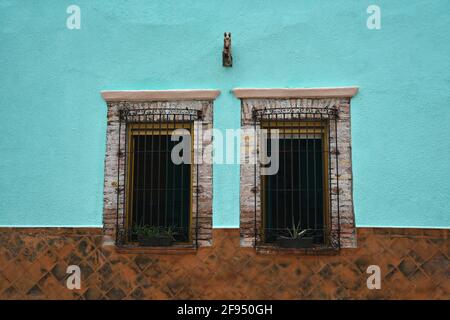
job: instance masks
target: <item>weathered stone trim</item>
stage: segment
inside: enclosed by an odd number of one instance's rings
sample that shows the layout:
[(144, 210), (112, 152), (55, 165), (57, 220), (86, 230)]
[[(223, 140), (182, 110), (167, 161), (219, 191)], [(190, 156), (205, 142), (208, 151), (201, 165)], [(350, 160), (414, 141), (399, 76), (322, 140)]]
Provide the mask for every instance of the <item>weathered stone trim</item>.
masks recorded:
[[(331, 145), (330, 151), (334, 156), (337, 152), (339, 167), (339, 190), (337, 186), (336, 161), (331, 161), (331, 190), (335, 194), (339, 191), (339, 218), (337, 214), (337, 201), (331, 201), (332, 210), (331, 223), (332, 232), (336, 238), (339, 233), (340, 248), (356, 248), (356, 234), (353, 204), (353, 192), (351, 154), (350, 98), (335, 97), (315, 99), (306, 98), (296, 99), (241, 99), (241, 125), (244, 132), (251, 132), (255, 122), (252, 118), (252, 110), (257, 109), (290, 108), (337, 108), (337, 150), (335, 145)], [(254, 188), (254, 165), (241, 160), (240, 187), (240, 220), (241, 246), (254, 246), (255, 240), (255, 213), (257, 229), (261, 224), (261, 200), (259, 195), (260, 175), (259, 166), (257, 166), (256, 183), (257, 189)], [(241, 157), (250, 154), (256, 157), (258, 150), (256, 150), (255, 137), (247, 134), (246, 139), (242, 139), (241, 148)], [(333, 119), (330, 124), (330, 137), (334, 142), (335, 132), (335, 123)], [(255, 191), (256, 193), (256, 214), (255, 211)], [(259, 123), (256, 123), (256, 129), (259, 129)]]
[[(119, 212), (119, 222), (123, 218), (122, 214), (124, 205), (123, 196), (125, 189), (119, 187), (124, 185), (125, 178), (124, 165), (118, 167), (119, 155), (122, 165), (125, 161), (125, 149), (126, 129), (125, 125), (120, 126), (119, 115), (120, 110), (125, 109), (131, 110), (136, 109), (183, 109), (187, 108), (201, 111), (201, 120), (196, 122), (201, 126), (203, 133), (200, 142), (198, 137), (194, 132), (194, 153), (200, 145), (203, 158), (213, 156), (204, 152), (211, 152), (212, 137), (210, 133), (213, 126), (213, 102), (209, 100), (184, 100), (182, 101), (109, 101), (107, 115), (107, 139), (104, 178), (104, 194), (103, 227), (105, 244), (113, 244), (116, 236), (117, 212)], [(196, 210), (195, 201), (197, 184), (199, 185), (198, 208), (198, 246), (210, 246), (212, 239), (212, 161), (205, 161), (199, 165), (199, 180), (197, 182), (196, 165), (193, 166), (192, 200), (193, 198), (191, 236), (195, 242)], [(119, 203), (117, 203), (117, 192), (120, 192)], [(119, 151), (119, 136), (121, 142)]]
[(220, 94), (220, 90), (203, 89), (201, 90), (131, 90), (107, 91), (102, 91), (101, 94), (104, 100), (108, 102), (121, 101), (160, 101), (187, 101), (191, 100), (204, 101), (212, 101)]

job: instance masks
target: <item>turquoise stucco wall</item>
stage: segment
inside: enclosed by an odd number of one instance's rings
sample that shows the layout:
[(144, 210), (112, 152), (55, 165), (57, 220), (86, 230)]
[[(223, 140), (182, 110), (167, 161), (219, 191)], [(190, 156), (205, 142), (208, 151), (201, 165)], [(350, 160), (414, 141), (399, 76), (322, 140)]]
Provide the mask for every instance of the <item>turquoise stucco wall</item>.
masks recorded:
[[(220, 129), (240, 127), (239, 101), (229, 92), (233, 87), (320, 87), (358, 85), (361, 90), (352, 103), (352, 123), (355, 213), (358, 226), (397, 226), (450, 227), (450, 58), (450, 4), (448, 0), (420, 1), (303, 0), (281, 1), (105, 1), (0, 1), (0, 225), (73, 226), (100, 226), (102, 218), (103, 163), (105, 150), (106, 106), (98, 92), (107, 89), (158, 89), (213, 88), (223, 91), (215, 105), (215, 126)], [(237, 227), (239, 222), (239, 167), (235, 165), (214, 165), (214, 227)], [(231, 69), (220, 66), (223, 31), (232, 31), (234, 65)], [(81, 30), (67, 30), (66, 25), (66, 9), (71, 3), (81, 6)], [(382, 30), (366, 29), (368, 4), (380, 5), (382, 13)]]

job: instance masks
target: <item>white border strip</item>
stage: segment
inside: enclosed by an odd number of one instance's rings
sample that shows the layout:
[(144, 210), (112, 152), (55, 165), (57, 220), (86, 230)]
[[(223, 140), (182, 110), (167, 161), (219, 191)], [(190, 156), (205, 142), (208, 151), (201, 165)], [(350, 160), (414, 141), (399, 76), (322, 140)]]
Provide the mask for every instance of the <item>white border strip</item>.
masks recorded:
[(234, 88), (232, 91), (236, 97), (241, 99), (264, 98), (276, 98), (280, 99), (293, 98), (320, 98), (343, 97), (353, 97), (358, 93), (359, 87), (335, 87), (333, 88)]
[(119, 101), (177, 101), (200, 100), (207, 100), (205, 101), (214, 100), (220, 94), (220, 90), (206, 89), (200, 89), (198, 90), (129, 90), (107, 91), (101, 91), (101, 95), (106, 102)]

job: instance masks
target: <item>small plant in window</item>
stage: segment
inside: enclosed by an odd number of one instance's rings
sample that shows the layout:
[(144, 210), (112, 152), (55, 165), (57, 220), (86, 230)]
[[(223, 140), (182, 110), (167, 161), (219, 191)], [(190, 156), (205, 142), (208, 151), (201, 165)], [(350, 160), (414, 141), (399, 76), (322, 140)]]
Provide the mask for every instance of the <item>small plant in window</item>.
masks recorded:
[(171, 246), (173, 241), (175, 241), (175, 237), (176, 233), (173, 227), (164, 227), (143, 225), (133, 227), (133, 235), (135, 235), (138, 243), (143, 246)]
[(285, 248), (308, 248), (312, 247), (313, 243), (313, 237), (308, 236), (309, 229), (305, 229), (301, 230), (300, 221), (296, 224), (292, 215), (292, 228), (287, 228), (288, 236), (278, 236), (278, 242), (279, 246)]

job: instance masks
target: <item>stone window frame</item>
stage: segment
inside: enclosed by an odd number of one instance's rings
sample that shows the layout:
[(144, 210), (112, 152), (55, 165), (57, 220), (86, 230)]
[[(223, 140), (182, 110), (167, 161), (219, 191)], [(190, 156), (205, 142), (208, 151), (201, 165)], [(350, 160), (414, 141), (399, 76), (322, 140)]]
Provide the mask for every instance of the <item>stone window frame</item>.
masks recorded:
[[(330, 152), (336, 152), (339, 165), (339, 191), (336, 187), (336, 181), (331, 180), (332, 192), (339, 192), (339, 218), (335, 217), (337, 210), (332, 210), (332, 221), (339, 221), (332, 226), (332, 230), (339, 230), (337, 248), (356, 248), (356, 230), (353, 203), (353, 181), (351, 151), (351, 125), (350, 110), (351, 100), (358, 92), (358, 87), (341, 87), (337, 88), (265, 88), (261, 89), (247, 88), (233, 88), (234, 95), (241, 100), (241, 129), (245, 132), (251, 132), (255, 125), (252, 114), (254, 109), (289, 108), (293, 109), (308, 108), (335, 108), (337, 112), (337, 150)], [(257, 166), (256, 179), (254, 173), (255, 165), (243, 162), (240, 167), (240, 231), (241, 247), (254, 247), (259, 241), (259, 235), (255, 240), (255, 226), (261, 225), (261, 200), (258, 192), (260, 184), (259, 166)], [(241, 150), (241, 158), (248, 149), (252, 155), (258, 154), (258, 150), (252, 150), (255, 137), (251, 136), (247, 141), (242, 141)], [(332, 175), (336, 176), (336, 170), (331, 166)], [(297, 250), (309, 253), (314, 251)], [(338, 204), (331, 204), (335, 209)], [(261, 128), (257, 122), (256, 129)], [(256, 180), (256, 190), (253, 181)], [(256, 196), (256, 210), (255, 207), (255, 194)]]
[[(101, 94), (107, 105), (106, 153), (105, 157), (104, 178), (103, 225), (104, 245), (116, 245), (117, 226), (121, 224), (117, 221), (123, 221), (123, 193), (127, 191), (119, 186), (124, 185), (125, 177), (123, 166), (118, 166), (119, 156), (121, 161), (125, 161), (124, 143), (126, 136), (126, 126), (120, 126), (119, 111), (125, 109), (183, 109), (188, 108), (200, 111), (201, 119), (195, 121), (201, 124), (201, 142), (197, 134), (193, 135), (194, 155), (198, 152), (204, 158), (212, 159), (212, 154), (204, 154), (212, 151), (212, 139), (211, 130), (213, 126), (213, 111), (214, 101), (220, 93), (220, 90), (202, 89), (200, 90), (152, 90), (130, 91), (102, 91)], [(204, 161), (198, 165), (199, 175), (199, 181), (197, 182), (196, 165), (193, 166), (192, 181), (192, 196), (193, 200), (197, 195), (196, 191), (198, 185), (198, 238), (192, 237), (193, 241), (192, 246), (197, 245), (203, 247), (212, 245), (212, 198), (213, 194), (212, 171), (212, 161)], [(196, 208), (194, 204), (191, 212), (192, 216), (191, 233), (195, 233), (197, 223), (196, 218)], [(119, 192), (120, 197), (116, 198)]]

